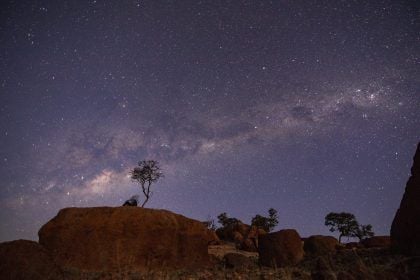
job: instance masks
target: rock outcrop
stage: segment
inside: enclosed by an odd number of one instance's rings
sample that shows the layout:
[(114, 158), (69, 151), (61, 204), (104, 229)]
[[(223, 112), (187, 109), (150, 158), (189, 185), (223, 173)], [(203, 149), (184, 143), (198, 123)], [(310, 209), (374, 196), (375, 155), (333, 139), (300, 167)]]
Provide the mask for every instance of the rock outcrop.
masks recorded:
[(302, 260), (304, 256), (304, 252), (301, 239), (299, 235), (296, 230), (290, 229), (285, 229), (277, 232), (269, 233), (260, 237), (258, 250), (259, 254), (259, 261), (261, 265), (271, 267), (281, 267), (298, 264)]
[(258, 252), (258, 237), (267, 233), (264, 230), (260, 229), (255, 226), (251, 226), (243, 223), (240, 221), (236, 221), (238, 222), (232, 224), (225, 227), (220, 228), (216, 230), (216, 233), (220, 239), (226, 241), (235, 243), (237, 248), (238, 249), (250, 252)]
[(411, 176), (407, 182), (404, 194), (399, 208), (394, 218), (391, 228), (391, 241), (393, 249), (398, 252), (409, 255), (420, 255), (420, 143), (419, 143), (414, 157), (414, 161), (411, 170)]
[(304, 248), (305, 254), (307, 254), (313, 256), (318, 256), (325, 255), (330, 253), (334, 253), (336, 250), (336, 246), (339, 244), (337, 239), (331, 236), (313, 235), (315, 236), (311, 236), (304, 241)]
[(368, 238), (367, 238), (362, 241), (361, 244), (366, 248), (381, 248), (379, 247), (385, 248), (390, 247), (391, 243), (391, 240), (389, 236), (376, 236)]
[(51, 220), (39, 230), (39, 243), (49, 250), (57, 264), (66, 269), (76, 269), (90, 271), (117, 271), (124, 270), (143, 271), (153, 269), (169, 270), (180, 268), (199, 268), (207, 265), (209, 260), (207, 251), (208, 235), (207, 229), (199, 222), (165, 210), (159, 210), (131, 207), (97, 207), (93, 208), (67, 208), (62, 210)]
[(46, 280), (50, 279), (55, 280), (63, 279), (63, 275), (61, 271), (55, 263), (45, 248), (33, 241), (23, 240), (17, 240), (15, 241), (0, 243), (0, 279), (11, 279)]
[(245, 224), (240, 221), (231, 224), (227, 226), (216, 229), (216, 233), (221, 240), (223, 240), (233, 242), (238, 241), (238, 239), (243, 239), (245, 235), (246, 236), (252, 226)]

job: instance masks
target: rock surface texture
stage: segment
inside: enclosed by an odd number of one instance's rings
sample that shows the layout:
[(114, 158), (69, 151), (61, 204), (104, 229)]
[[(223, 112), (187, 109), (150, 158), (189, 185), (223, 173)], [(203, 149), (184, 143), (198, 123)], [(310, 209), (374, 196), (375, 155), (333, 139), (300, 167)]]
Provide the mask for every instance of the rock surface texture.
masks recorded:
[(267, 233), (264, 230), (260, 229), (255, 226), (251, 226), (243, 223), (241, 221), (237, 221), (237, 222), (226, 227), (223, 227), (216, 230), (217, 236), (222, 240), (235, 243), (238, 249), (250, 252), (258, 252), (258, 237)]
[(334, 253), (336, 250), (336, 246), (339, 244), (337, 239), (331, 236), (313, 235), (315, 236), (311, 236), (304, 241), (304, 248), (305, 254), (309, 254), (313, 256), (318, 256), (325, 255), (329, 253)]
[(259, 245), (258, 252), (259, 250), (259, 258), (260, 264), (264, 266), (275, 267), (282, 267), (291, 265), (295, 265), (301, 261), (304, 256), (304, 252), (301, 239), (299, 235), (296, 230), (290, 229), (280, 230), (280, 231), (260, 236)]
[(40, 279), (44, 280), (52, 279), (50, 280), (64, 279), (60, 269), (55, 264), (45, 248), (33, 241), (23, 240), (17, 240), (15, 241), (0, 243), (0, 279), (4, 280), (11, 279), (22, 279), (35, 280)]
[(67, 208), (62, 210), (51, 220), (39, 230), (39, 243), (49, 250), (57, 264), (66, 269), (75, 269), (91, 271), (119, 271), (124, 270), (143, 271), (151, 269), (158, 269), (167, 270), (180, 268), (203, 267), (209, 263), (207, 250), (208, 234), (202, 223), (165, 210), (158, 210), (133, 207), (97, 207), (93, 208)]
[(404, 194), (399, 208), (394, 218), (391, 228), (391, 241), (393, 249), (398, 252), (409, 255), (420, 255), (420, 143), (419, 143), (414, 157), (414, 161), (411, 170), (411, 176), (407, 182)]

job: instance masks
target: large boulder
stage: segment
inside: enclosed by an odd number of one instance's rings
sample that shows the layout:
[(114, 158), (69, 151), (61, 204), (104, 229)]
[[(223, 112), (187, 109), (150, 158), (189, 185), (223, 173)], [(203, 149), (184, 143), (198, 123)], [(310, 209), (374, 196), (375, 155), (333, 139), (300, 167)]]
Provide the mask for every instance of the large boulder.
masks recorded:
[(363, 246), (367, 248), (371, 248), (384, 247), (382, 248), (389, 247), (391, 244), (391, 240), (389, 236), (376, 236), (368, 238), (367, 238), (362, 241)]
[(305, 254), (308, 254), (314, 256), (318, 256), (325, 255), (330, 253), (334, 253), (336, 251), (336, 247), (339, 243), (337, 239), (331, 236), (313, 235), (315, 236), (311, 236), (304, 241), (304, 248)]
[(39, 244), (33, 241), (23, 240), (17, 240), (15, 241), (0, 243), (0, 279), (8, 280), (17, 279), (40, 280), (49, 279), (53, 280), (58, 279), (63, 279), (62, 273), (49, 254), (46, 249)]
[(259, 241), (259, 246), (258, 250), (259, 254), (259, 260), (260, 264), (264, 266), (275, 267), (281, 267), (298, 264), (302, 260), (304, 256), (304, 252), (301, 239), (299, 235), (296, 230), (292, 229), (285, 229), (277, 232), (269, 233), (265, 235), (260, 236)]
[(395, 215), (391, 228), (391, 242), (394, 250), (401, 253), (411, 255), (420, 255), (420, 187), (420, 143), (419, 143), (414, 157), (414, 161), (411, 170), (411, 176), (406, 185), (405, 191), (400, 206)]
[(208, 232), (202, 223), (165, 210), (158, 210), (133, 207), (97, 207), (93, 208), (67, 208), (62, 210), (51, 220), (39, 230), (39, 243), (50, 251), (56, 262), (66, 270), (77, 269), (85, 271), (119, 271), (123, 270), (144, 271), (157, 268), (170, 270), (180, 268), (198, 267), (207, 266), (209, 259), (207, 250)]

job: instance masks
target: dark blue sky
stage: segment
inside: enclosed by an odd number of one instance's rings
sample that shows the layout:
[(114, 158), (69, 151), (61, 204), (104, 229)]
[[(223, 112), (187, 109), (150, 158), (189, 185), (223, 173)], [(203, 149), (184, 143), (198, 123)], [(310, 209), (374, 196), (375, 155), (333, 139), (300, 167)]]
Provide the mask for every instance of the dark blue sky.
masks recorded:
[(278, 229), (295, 227), (302, 236), (329, 233), (323, 222), (328, 211), (348, 211), (354, 213), (361, 223), (371, 223), (377, 234), (388, 234), (393, 217), (401, 199), (417, 143), (420, 139), (419, 6), (412, 1), (95, 1), (3, 1), (0, 10), (0, 179), (0, 240), (37, 239), (37, 230), (63, 207), (118, 206), (132, 195), (141, 192), (127, 175), (140, 159), (155, 159), (161, 163), (165, 177), (154, 186), (154, 194), (147, 207), (163, 208), (200, 220), (223, 212), (247, 222), (256, 214), (265, 214), (269, 207), (277, 208), (280, 218)]

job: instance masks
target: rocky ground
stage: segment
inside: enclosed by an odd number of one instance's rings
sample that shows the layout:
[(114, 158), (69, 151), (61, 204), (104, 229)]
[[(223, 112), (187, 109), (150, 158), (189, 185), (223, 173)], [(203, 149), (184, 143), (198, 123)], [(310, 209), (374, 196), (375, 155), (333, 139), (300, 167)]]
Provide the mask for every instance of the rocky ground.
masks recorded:
[(379, 279), (383, 280), (400, 279), (405, 280), (420, 279), (420, 257), (408, 257), (400, 255), (391, 254), (390, 250), (385, 248), (353, 249), (340, 250), (333, 254), (315, 257), (306, 257), (299, 265), (282, 268), (274, 268), (262, 267), (258, 265), (258, 253), (252, 253), (235, 249), (234, 244), (209, 246), (209, 252), (213, 257), (214, 266), (208, 268), (170, 271), (159, 270), (155, 269), (147, 272), (137, 272), (121, 269), (120, 271), (97, 273), (78, 271), (64, 271), (64, 279), (84, 279), (88, 280), (99, 279), (157, 279), (177, 280), (210, 279), (268, 279), (308, 279), (336, 279), (340, 280), (367, 279)]

